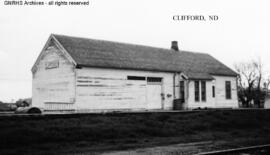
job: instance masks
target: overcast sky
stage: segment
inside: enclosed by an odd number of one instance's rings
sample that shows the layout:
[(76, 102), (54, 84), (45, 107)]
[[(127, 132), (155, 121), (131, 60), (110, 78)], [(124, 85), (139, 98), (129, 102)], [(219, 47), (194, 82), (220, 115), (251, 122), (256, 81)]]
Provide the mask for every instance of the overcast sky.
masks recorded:
[[(234, 63), (250, 60), (256, 57), (261, 57), (266, 69), (270, 72), (270, 62), (268, 61), (270, 54), (270, 12), (268, 0), (262, 0), (258, 1), (252, 0), (168, 0), (153, 0), (90, 0), (90, 6), (10, 6), (4, 5), (4, 0), (0, 0), (0, 100), (5, 101), (17, 100), (19, 98), (31, 97), (31, 89), (32, 75), (30, 70), (46, 41), (51, 33), (123, 42), (169, 48), (171, 40), (178, 40), (180, 50), (186, 50), (209, 53), (228, 66), (232, 68)], [(174, 15), (218, 15), (219, 21), (172, 21)]]

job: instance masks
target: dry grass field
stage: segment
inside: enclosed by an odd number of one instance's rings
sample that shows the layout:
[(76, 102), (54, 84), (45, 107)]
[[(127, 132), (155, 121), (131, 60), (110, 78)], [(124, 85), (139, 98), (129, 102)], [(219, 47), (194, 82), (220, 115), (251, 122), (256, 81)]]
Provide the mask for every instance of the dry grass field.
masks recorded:
[(0, 117), (0, 154), (61, 154), (87, 152), (97, 152), (97, 153), (114, 150), (122, 150), (147, 147), (167, 145), (181, 143), (185, 143), (207, 141), (230, 141), (232, 146), (234, 142), (240, 145), (250, 145), (270, 143), (270, 110), (212, 110), (210, 111), (201, 111), (189, 113), (125, 113), (91, 114), (55, 115), (19, 116)]

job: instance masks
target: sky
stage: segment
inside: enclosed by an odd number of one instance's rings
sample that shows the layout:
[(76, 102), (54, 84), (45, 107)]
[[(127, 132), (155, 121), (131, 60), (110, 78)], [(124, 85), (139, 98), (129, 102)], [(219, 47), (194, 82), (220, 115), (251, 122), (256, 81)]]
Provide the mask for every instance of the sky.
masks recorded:
[[(171, 40), (177, 40), (179, 45), (180, 50), (184, 50), (208, 53), (233, 69), (235, 63), (246, 61), (260, 57), (264, 65), (265, 72), (270, 72), (270, 45), (270, 15), (269, 2), (265, 0), (256, 1), (252, 0), (176, 0), (91, 0), (87, 6), (18, 6), (4, 5), (4, 0), (0, 0), (0, 101), (10, 102), (22, 98), (32, 97), (32, 77), (31, 68), (46, 42), (51, 33), (98, 39), (152, 46), (166, 48), (170, 48)], [(220, 18), (216, 21), (173, 21), (173, 15), (203, 15), (207, 17), (210, 15), (216, 15)], [(50, 0), (38, 0), (45, 2)]]

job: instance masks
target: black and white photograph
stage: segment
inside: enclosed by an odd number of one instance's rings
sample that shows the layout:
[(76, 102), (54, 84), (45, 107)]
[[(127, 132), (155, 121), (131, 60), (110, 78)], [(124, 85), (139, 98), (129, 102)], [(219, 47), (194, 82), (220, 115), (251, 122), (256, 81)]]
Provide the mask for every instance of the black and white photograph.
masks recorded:
[(270, 15), (269, 2), (265, 0), (219, 0), (168, 0), (63, 0), (0, 0), (0, 155), (138, 155), (270, 155)]

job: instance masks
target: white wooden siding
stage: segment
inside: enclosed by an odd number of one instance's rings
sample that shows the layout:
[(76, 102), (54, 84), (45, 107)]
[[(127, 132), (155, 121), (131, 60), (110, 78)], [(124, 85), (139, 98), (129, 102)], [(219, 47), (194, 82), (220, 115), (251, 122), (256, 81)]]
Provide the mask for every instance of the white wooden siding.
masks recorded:
[[(35, 73), (33, 73), (33, 95), (32, 100), (34, 106), (50, 110), (102, 110), (141, 109), (172, 109), (173, 105), (173, 98), (180, 98), (179, 87), (179, 83), (182, 79), (178, 73), (174, 79), (174, 73), (161, 72), (141, 71), (114, 69), (90, 68), (75, 69), (73, 65), (57, 47), (51, 46), (44, 51), (36, 67), (37, 69)], [(200, 101), (195, 103), (194, 90), (194, 81), (185, 81), (185, 108), (189, 109), (201, 107), (222, 108), (230, 107), (234, 108), (238, 107), (236, 84), (236, 78), (234, 77), (214, 76), (215, 80), (213, 81), (206, 81), (206, 101), (201, 102), (201, 91), (200, 94)], [(127, 76), (159, 77), (163, 79), (158, 88), (161, 91), (156, 91), (155, 96), (149, 95), (153, 92), (149, 92), (150, 88), (147, 89), (147, 80), (127, 80)], [(225, 99), (225, 81), (231, 81), (232, 97), (231, 99)], [(212, 96), (212, 86), (215, 86), (215, 97)], [(154, 99), (158, 101), (156, 105), (152, 104)], [(46, 69), (46, 66), (50, 68), (52, 69)], [(175, 87), (173, 86), (175, 78)], [(200, 83), (200, 90), (201, 88), (201, 81)], [(161, 104), (159, 101), (160, 97)]]
[(141, 81), (129, 80), (113, 78), (84, 76), (81, 75), (77, 77), (77, 105), (79, 109), (83, 108), (84, 109), (129, 109), (138, 108), (136, 109), (144, 108), (145, 102), (145, 89), (146, 85), (145, 81)]
[(156, 84), (150, 85), (152, 84), (147, 84), (147, 89), (146, 87), (147, 93), (146, 95), (147, 99), (147, 109), (162, 109), (162, 94), (161, 96), (162, 92), (162, 85), (160, 84)]
[[(164, 109), (172, 109), (172, 105), (173, 99), (172, 95), (173, 93), (173, 74), (169, 73), (142, 71), (123, 70), (115, 69), (86, 68), (81, 69), (77, 69), (76, 77), (77, 77), (76, 83), (77, 87), (76, 94), (76, 105), (78, 109), (148, 109), (148, 101), (147, 96), (146, 81), (134, 80), (127, 80), (127, 76), (133, 76), (156, 77), (160, 77), (163, 79), (162, 86), (161, 90), (165, 97), (161, 104)], [(85, 86), (80, 86), (83, 82)]]
[[(216, 91), (216, 96), (215, 100), (216, 104), (215, 106), (221, 108), (226, 108), (230, 107), (235, 108), (239, 107), (238, 102), (237, 94), (236, 77), (232, 77), (218, 76), (213, 76), (216, 80), (215, 79)], [(226, 99), (225, 92), (225, 81), (231, 81), (231, 99)]]
[(215, 106), (215, 98), (213, 98), (212, 93), (212, 86), (215, 84), (211, 81), (206, 81), (206, 101), (202, 101), (201, 90), (201, 81), (199, 80), (198, 79), (199, 83), (199, 101), (195, 101), (195, 90), (194, 83), (196, 83), (192, 80), (193, 81), (190, 81), (188, 85), (189, 87), (189, 96), (188, 101), (187, 108), (196, 108), (200, 107), (203, 108), (207, 107), (214, 108)]
[[(57, 48), (52, 46), (45, 50), (40, 61), (38, 62), (36, 71), (33, 75), (32, 91), (33, 95), (32, 100), (33, 98), (33, 106), (34, 106), (46, 109), (47, 108), (51, 109), (53, 105), (55, 107), (59, 106), (50, 104), (45, 106), (45, 103), (58, 103), (62, 105), (66, 103), (74, 103), (75, 99), (75, 76), (73, 66)], [(58, 67), (53, 66), (51, 69), (46, 69), (46, 65), (48, 68), (48, 63), (54, 63), (58, 61), (59, 63)], [(73, 104), (70, 104), (67, 108), (70, 109)], [(62, 108), (65, 108), (63, 105)]]
[[(212, 81), (206, 81), (206, 101), (201, 101), (201, 81), (200, 84), (200, 101), (195, 101), (194, 90), (194, 82), (193, 80), (189, 82), (189, 96), (188, 101), (187, 108), (191, 109), (200, 107), (203, 108), (207, 107), (212, 108), (237, 108), (238, 106), (237, 94), (236, 85), (236, 78), (234, 77), (216, 76), (212, 76), (216, 79)], [(230, 99), (226, 99), (225, 94), (225, 81), (231, 81), (231, 92), (232, 98)], [(212, 90), (212, 86), (215, 86), (215, 97), (213, 97)]]

